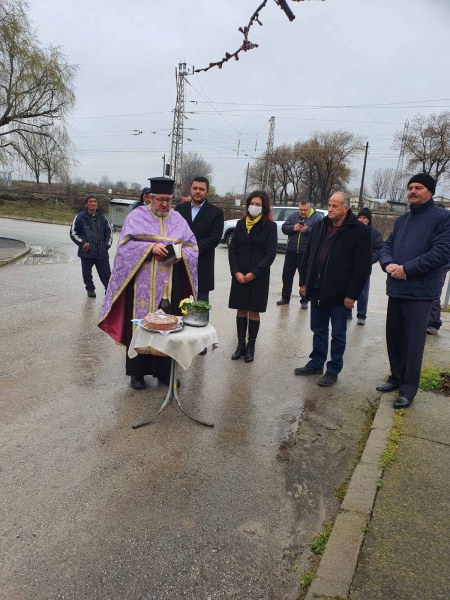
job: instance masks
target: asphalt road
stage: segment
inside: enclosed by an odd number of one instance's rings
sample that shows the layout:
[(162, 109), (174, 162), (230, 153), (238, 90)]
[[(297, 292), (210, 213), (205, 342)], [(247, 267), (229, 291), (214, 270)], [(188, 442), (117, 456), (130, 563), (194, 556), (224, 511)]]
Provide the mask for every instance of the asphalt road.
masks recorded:
[(373, 273), (368, 323), (364, 328), (351, 321), (344, 369), (335, 387), (323, 390), (316, 385), (317, 378), (295, 378), (292, 369), (305, 363), (311, 348), (308, 311), (300, 311), (297, 295), (288, 307), (276, 307), (281, 288), (282, 253), (273, 265), (268, 312), (263, 317), (253, 365), (229, 360), (235, 345), (235, 314), (227, 308), (230, 279), (224, 245), (216, 253), (216, 290), (212, 293), (211, 321), (219, 334), (219, 349), (196, 358), (188, 371), (182, 372), (180, 396), (187, 409), (216, 424), (211, 430), (190, 422), (174, 407), (170, 405), (153, 425), (134, 431), (130, 426), (155, 411), (166, 391), (163, 387), (134, 392), (124, 374), (124, 350), (96, 327), (102, 300), (99, 284), (97, 300), (86, 297), (75, 247), (68, 238), (68, 227), (0, 219), (0, 235), (23, 240), (35, 247), (30, 257), (1, 269), (0, 431), (2, 484), (0, 488), (1, 534), (0, 599), (5, 600), (102, 599), (295, 600), (299, 592), (299, 572), (308, 567), (310, 539), (337, 507), (332, 490), (350, 474), (363, 421), (376, 384), (388, 371), (384, 343), (384, 277), (378, 266)]

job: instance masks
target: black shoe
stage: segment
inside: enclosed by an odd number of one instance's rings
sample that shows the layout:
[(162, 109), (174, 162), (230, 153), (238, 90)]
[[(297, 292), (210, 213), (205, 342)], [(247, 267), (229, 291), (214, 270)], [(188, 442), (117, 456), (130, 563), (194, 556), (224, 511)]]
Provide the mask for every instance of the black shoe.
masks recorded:
[(145, 382), (144, 377), (135, 376), (131, 376), (131, 384), (130, 384), (132, 388), (137, 390), (141, 390), (145, 388)]
[(255, 344), (250, 342), (247, 345), (247, 347), (245, 355), (245, 360), (244, 358), (245, 363), (249, 363), (254, 361), (254, 358)]
[(280, 306), (281, 305), (285, 305), (289, 304), (289, 300), (287, 300), (283, 298), (278, 301), (277, 302), (276, 304)]
[(87, 291), (87, 296), (90, 298), (96, 298), (96, 294), (94, 290), (89, 290), (91, 291)]
[(395, 391), (399, 387), (398, 385), (388, 381), (387, 383), (381, 384), (376, 387), (376, 390), (380, 392), (385, 393)]
[(301, 302), (300, 305), (301, 305), (301, 309), (306, 310), (308, 309), (308, 303), (306, 302)]
[(393, 404), (393, 408), (396, 409), (408, 408), (413, 401), (413, 399), (409, 399), (403, 396), (399, 396), (394, 400)]
[(207, 351), (207, 348), (205, 348), (198, 354), (201, 355), (206, 355)]
[(335, 384), (336, 383), (338, 378), (337, 375), (332, 374), (327, 371), (318, 381), (318, 385), (324, 387), (328, 387)]
[(236, 349), (231, 358), (233, 360), (238, 360), (241, 356), (245, 356), (247, 348), (245, 341), (238, 341), (238, 345)]
[(304, 367), (300, 367), (295, 369), (293, 374), (300, 375), (321, 374), (323, 373), (323, 369), (318, 369), (313, 366), (311, 362), (308, 362)]

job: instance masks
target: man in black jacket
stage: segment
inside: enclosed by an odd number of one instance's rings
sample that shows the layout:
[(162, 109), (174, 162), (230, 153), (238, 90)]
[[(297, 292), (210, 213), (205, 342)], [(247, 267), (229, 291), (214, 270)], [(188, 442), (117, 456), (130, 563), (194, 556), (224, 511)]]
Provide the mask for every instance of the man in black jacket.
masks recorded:
[(98, 208), (98, 203), (94, 194), (88, 194), (86, 198), (86, 209), (77, 215), (72, 224), (70, 231), (70, 236), (73, 242), (79, 246), (78, 255), (81, 260), (82, 274), (88, 297), (92, 298), (96, 298), (95, 287), (92, 276), (92, 270), (95, 265), (101, 281), (106, 291), (111, 274), (108, 251), (112, 243), (112, 231), (108, 221), (103, 214)]
[(224, 220), (223, 210), (210, 203), (207, 199), (209, 184), (207, 177), (195, 177), (191, 184), (191, 201), (182, 203), (175, 207), (188, 223), (196, 238), (199, 250), (198, 267), (198, 299), (209, 302), (209, 292), (214, 289), (214, 269), (215, 249), (219, 243), (223, 232)]
[(406, 408), (411, 404), (418, 390), (426, 333), (432, 301), (440, 296), (441, 290), (442, 269), (450, 260), (450, 213), (435, 206), (433, 199), (436, 183), (429, 174), (419, 173), (410, 179), (407, 186), (407, 198), (411, 209), (396, 220), (393, 231), (383, 245), (380, 254), (380, 265), (387, 274), (387, 293), (389, 297), (386, 324), (386, 337), (391, 373), (386, 383), (377, 386), (377, 391), (389, 392), (399, 389), (399, 395), (393, 402), (394, 408)]
[(329, 324), (331, 320), (331, 357), (326, 366), (326, 372), (318, 381), (319, 386), (331, 386), (336, 382), (343, 365), (343, 355), (345, 350), (348, 309), (352, 308), (371, 272), (371, 241), (369, 228), (359, 222), (349, 208), (349, 196), (343, 192), (336, 192), (330, 197), (328, 205), (328, 216), (318, 223), (311, 232), (301, 265), (300, 284), (300, 294), (311, 299), (311, 329), (313, 333), (313, 348), (309, 361), (304, 367), (296, 368), (294, 374), (299, 375), (322, 374), (324, 365), (328, 355), (328, 340)]

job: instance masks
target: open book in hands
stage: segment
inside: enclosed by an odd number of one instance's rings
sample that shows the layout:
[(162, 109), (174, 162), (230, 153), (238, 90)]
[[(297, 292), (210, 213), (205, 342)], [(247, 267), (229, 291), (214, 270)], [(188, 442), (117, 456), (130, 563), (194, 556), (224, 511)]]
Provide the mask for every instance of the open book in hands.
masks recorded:
[(182, 258), (182, 248), (181, 244), (169, 244), (165, 246), (168, 253), (164, 259), (165, 264), (172, 264), (176, 262)]

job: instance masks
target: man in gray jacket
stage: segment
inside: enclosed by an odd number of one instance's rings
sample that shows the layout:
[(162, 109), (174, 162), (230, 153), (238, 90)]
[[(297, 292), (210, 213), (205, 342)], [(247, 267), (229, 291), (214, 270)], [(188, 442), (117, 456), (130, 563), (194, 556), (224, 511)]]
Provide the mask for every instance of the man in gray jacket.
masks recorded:
[[(307, 201), (301, 201), (299, 205), (298, 213), (291, 212), (282, 227), (283, 234), (288, 235), (288, 239), (282, 276), (283, 285), (282, 292), (282, 297), (277, 303), (277, 305), (287, 305), (290, 300), (294, 278), (296, 271), (300, 274), (300, 267), (303, 254), (306, 247), (311, 229), (316, 223), (322, 219), (322, 215), (316, 211)], [(307, 309), (308, 305), (308, 300), (302, 296), (300, 302), (302, 309)]]

